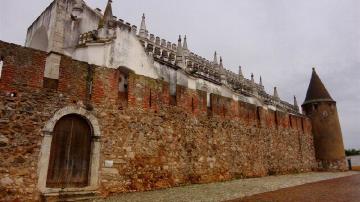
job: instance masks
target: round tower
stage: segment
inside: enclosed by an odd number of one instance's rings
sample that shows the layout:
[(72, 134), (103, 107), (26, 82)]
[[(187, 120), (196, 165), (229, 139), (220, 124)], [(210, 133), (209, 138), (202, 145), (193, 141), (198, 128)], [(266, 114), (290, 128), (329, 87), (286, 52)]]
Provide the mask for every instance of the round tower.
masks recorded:
[(337, 110), (336, 103), (332, 98), (317, 74), (314, 67), (313, 69), (311, 80), (308, 89), (305, 100), (302, 106), (304, 113), (311, 119), (312, 125), (312, 132), (314, 137), (315, 155), (320, 169), (327, 170), (346, 170), (345, 154), (344, 147), (339, 119)]

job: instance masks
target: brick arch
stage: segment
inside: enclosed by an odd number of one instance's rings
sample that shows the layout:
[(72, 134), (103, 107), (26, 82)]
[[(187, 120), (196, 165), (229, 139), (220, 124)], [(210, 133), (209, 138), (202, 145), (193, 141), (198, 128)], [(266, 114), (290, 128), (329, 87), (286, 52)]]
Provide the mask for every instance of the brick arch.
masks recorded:
[[(68, 106), (61, 109), (56, 112), (49, 121), (47, 121), (42, 131), (43, 137), (39, 159), (38, 166), (38, 187), (39, 191), (43, 194), (57, 193), (61, 191), (88, 191), (97, 190), (98, 186), (99, 177), (100, 159), (100, 139), (101, 133), (97, 118), (90, 112), (81, 107), (77, 106)], [(84, 118), (88, 123), (92, 130), (93, 139), (92, 139), (90, 163), (90, 169), (89, 186), (82, 188), (71, 188), (67, 189), (53, 188), (47, 188), (46, 186), (47, 174), (49, 165), (51, 146), (53, 136), (52, 136), (56, 123), (63, 117), (71, 114), (75, 114), (80, 116)]]

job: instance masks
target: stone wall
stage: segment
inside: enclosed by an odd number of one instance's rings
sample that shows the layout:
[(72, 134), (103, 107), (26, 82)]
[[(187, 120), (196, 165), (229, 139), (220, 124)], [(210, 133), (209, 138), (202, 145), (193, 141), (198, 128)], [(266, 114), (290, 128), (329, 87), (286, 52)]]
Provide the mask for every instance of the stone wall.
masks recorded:
[[(256, 106), (211, 94), (211, 106), (207, 107), (207, 92), (177, 86), (176, 103), (171, 102), (168, 83), (133, 74), (128, 75), (128, 86), (127, 107), (118, 105), (124, 97), (119, 95), (118, 88), (119, 76), (124, 73), (119, 70), (93, 66), (64, 56), (61, 59), (58, 85), (56, 89), (43, 88), (43, 74), (47, 53), (0, 42), (0, 55), (5, 56), (2, 76), (0, 80), (0, 154), (0, 199), (9, 200), (17, 199), (26, 200), (38, 200), (40, 195), (36, 186), (38, 179), (38, 164), (43, 137), (42, 130), (49, 119), (59, 110), (67, 106), (79, 106), (85, 108), (98, 119), (101, 132), (101, 147), (99, 192), (103, 195), (123, 192), (151, 190), (189, 184), (214, 182), (241, 178), (310, 171), (316, 167), (310, 121), (307, 118), (264, 109)], [(105, 167), (105, 161), (113, 161), (113, 165)]]

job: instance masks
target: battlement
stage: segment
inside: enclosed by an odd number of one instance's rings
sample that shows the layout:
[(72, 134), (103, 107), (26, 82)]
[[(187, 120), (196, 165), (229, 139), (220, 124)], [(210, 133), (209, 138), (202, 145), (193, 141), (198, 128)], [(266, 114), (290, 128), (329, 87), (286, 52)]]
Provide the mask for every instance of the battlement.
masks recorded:
[[(186, 36), (185, 36), (183, 44), (181, 43), (182, 39), (179, 37), (178, 45), (177, 45), (159, 37), (149, 33), (145, 25), (145, 17), (143, 14), (143, 18), (139, 32), (138, 37), (147, 54), (152, 57), (157, 61), (179, 68), (183, 68), (188, 74), (208, 81), (218, 85), (224, 85), (236, 93), (241, 95), (258, 97), (265, 103), (272, 105), (289, 112), (297, 114), (299, 113), (299, 107), (281, 100), (277, 97), (267, 94), (261, 80), (259, 84), (255, 82), (252, 77), (251, 80), (244, 78), (240, 69), (238, 74), (231, 71), (223, 67), (222, 58), (220, 58), (220, 63), (217, 62), (217, 57), (216, 53), (212, 62), (192, 52), (188, 48)], [(183, 62), (183, 67), (181, 67), (181, 62)]]
[[(78, 44), (79, 46), (83, 46), (89, 43), (104, 43), (109, 42), (113, 39), (115, 38), (115, 33), (114, 31), (110, 29), (110, 30), (97, 29), (97, 30), (88, 31), (88, 32), (80, 34)], [(117, 20), (117, 17), (114, 16), (113, 21), (113, 28), (120, 28), (121, 30), (125, 30), (132, 34), (136, 35), (137, 31), (137, 26), (131, 24), (121, 19)]]

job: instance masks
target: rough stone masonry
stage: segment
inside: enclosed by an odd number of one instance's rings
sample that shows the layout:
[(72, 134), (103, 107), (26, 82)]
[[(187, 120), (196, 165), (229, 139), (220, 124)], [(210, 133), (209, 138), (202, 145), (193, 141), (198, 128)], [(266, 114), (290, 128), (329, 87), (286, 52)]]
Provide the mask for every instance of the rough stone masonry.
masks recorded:
[[(211, 108), (206, 106), (206, 93), (192, 90), (179, 86), (175, 105), (171, 105), (168, 83), (133, 74), (129, 75), (127, 106), (121, 104), (124, 98), (118, 91), (118, 80), (122, 72), (118, 70), (92, 66), (93, 87), (91, 91), (91, 99), (87, 94), (87, 81), (89, 77), (89, 64), (73, 60), (65, 56), (61, 56), (59, 83), (57, 89), (44, 88), (42, 79), (47, 53), (6, 43), (0, 41), (0, 54), (5, 56), (3, 74), (0, 80), (0, 130), (1, 136), (0, 153), (0, 180), (1, 198), (7, 200), (17, 199), (30, 200), (39, 199), (41, 193), (38, 188), (40, 163), (41, 149), (45, 137), (44, 128), (57, 111), (65, 108), (74, 109), (80, 108), (97, 118), (100, 130), (100, 166), (97, 172), (99, 177), (96, 189), (103, 195), (125, 192), (150, 190), (196, 183), (206, 183), (248, 177), (257, 177), (277, 174), (309, 171), (316, 168), (313, 140), (309, 118), (268, 110), (249, 104), (215, 95), (211, 95)], [(50, 194), (52, 190), (42, 190)]]

